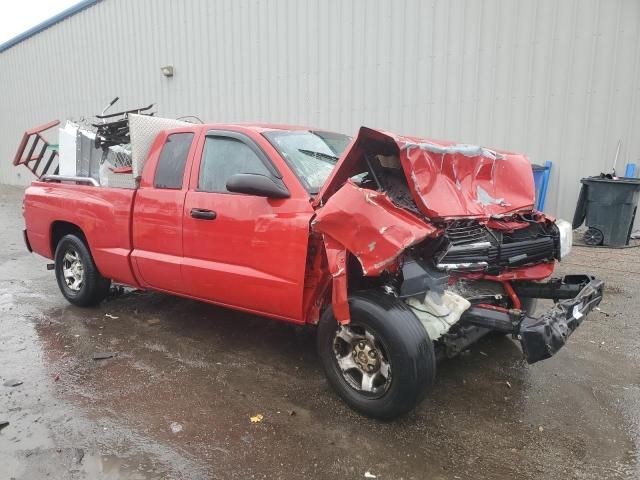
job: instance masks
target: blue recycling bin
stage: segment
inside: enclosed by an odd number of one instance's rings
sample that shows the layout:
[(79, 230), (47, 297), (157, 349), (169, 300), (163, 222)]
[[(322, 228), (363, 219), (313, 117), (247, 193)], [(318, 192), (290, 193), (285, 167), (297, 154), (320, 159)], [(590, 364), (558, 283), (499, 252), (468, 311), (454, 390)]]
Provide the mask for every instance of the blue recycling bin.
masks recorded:
[(552, 163), (551, 161), (547, 161), (544, 166), (535, 164), (532, 165), (532, 170), (534, 179), (536, 202), (536, 208), (539, 212), (544, 210), (546, 194), (547, 190)]

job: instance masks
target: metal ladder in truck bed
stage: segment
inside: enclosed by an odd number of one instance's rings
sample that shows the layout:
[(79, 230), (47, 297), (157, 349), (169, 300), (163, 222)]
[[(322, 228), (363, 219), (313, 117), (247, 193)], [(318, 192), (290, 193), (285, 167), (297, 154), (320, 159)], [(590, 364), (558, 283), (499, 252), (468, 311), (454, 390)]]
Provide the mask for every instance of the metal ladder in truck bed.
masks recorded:
[(59, 171), (59, 166), (57, 161), (58, 153), (57, 148), (49, 142), (40, 134), (60, 124), (60, 120), (55, 120), (45, 124), (26, 131), (23, 136), (13, 161), (14, 166), (24, 165), (30, 171), (39, 179), (48, 174), (58, 175)]

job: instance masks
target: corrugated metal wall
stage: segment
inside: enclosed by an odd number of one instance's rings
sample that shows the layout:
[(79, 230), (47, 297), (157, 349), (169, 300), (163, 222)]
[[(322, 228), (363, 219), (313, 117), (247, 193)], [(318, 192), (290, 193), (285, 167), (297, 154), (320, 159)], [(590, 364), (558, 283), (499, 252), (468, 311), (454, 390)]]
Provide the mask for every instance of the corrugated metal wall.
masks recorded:
[[(172, 116), (194, 114), (207, 121), (264, 121), (306, 124), (353, 134), (361, 124), (407, 134), (449, 139), (526, 152), (534, 163), (555, 162), (547, 211), (571, 217), (581, 176), (610, 169), (618, 140), (623, 140), (619, 165), (640, 159), (640, 3), (636, 0), (439, 0), (313, 0), (105, 0), (0, 54), (0, 183), (27, 183), (28, 171), (9, 165), (22, 130), (55, 118), (78, 117), (98, 112), (115, 95), (121, 96), (120, 108), (155, 102), (160, 113)], [(167, 79), (159, 72), (162, 65), (174, 65), (177, 75)]]

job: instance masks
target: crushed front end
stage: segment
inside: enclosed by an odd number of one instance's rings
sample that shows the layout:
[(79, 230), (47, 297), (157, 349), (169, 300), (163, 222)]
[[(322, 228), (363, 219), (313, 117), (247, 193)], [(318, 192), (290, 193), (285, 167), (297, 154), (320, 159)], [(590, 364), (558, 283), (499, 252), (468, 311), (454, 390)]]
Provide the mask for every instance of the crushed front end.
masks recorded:
[[(316, 216), (311, 225), (315, 233), (322, 235), (332, 278), (332, 301), (338, 322), (349, 323), (348, 291), (363, 288), (379, 288), (381, 292), (401, 298), (422, 323), (443, 356), (454, 356), (488, 333), (494, 331), (510, 334), (520, 342), (527, 362), (533, 363), (554, 355), (602, 298), (603, 282), (587, 275), (574, 275), (550, 280), (556, 263), (570, 253), (572, 233), (570, 224), (546, 216), (534, 210), (533, 178), (528, 160), (520, 155), (472, 146), (403, 137), (363, 128), (343, 157), (316, 199)], [(544, 313), (535, 310), (536, 299), (553, 299), (554, 305)]]

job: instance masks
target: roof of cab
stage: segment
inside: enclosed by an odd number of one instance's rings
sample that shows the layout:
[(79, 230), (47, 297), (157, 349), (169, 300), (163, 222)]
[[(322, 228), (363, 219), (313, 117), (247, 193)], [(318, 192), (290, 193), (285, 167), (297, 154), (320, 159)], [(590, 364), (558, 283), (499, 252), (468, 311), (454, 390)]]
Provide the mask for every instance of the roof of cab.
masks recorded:
[(277, 130), (284, 131), (291, 131), (318, 130), (322, 130), (304, 126), (295, 125), (260, 123), (208, 123), (203, 125), (204, 128), (217, 129), (234, 128), (238, 128), (252, 130), (258, 133)]

